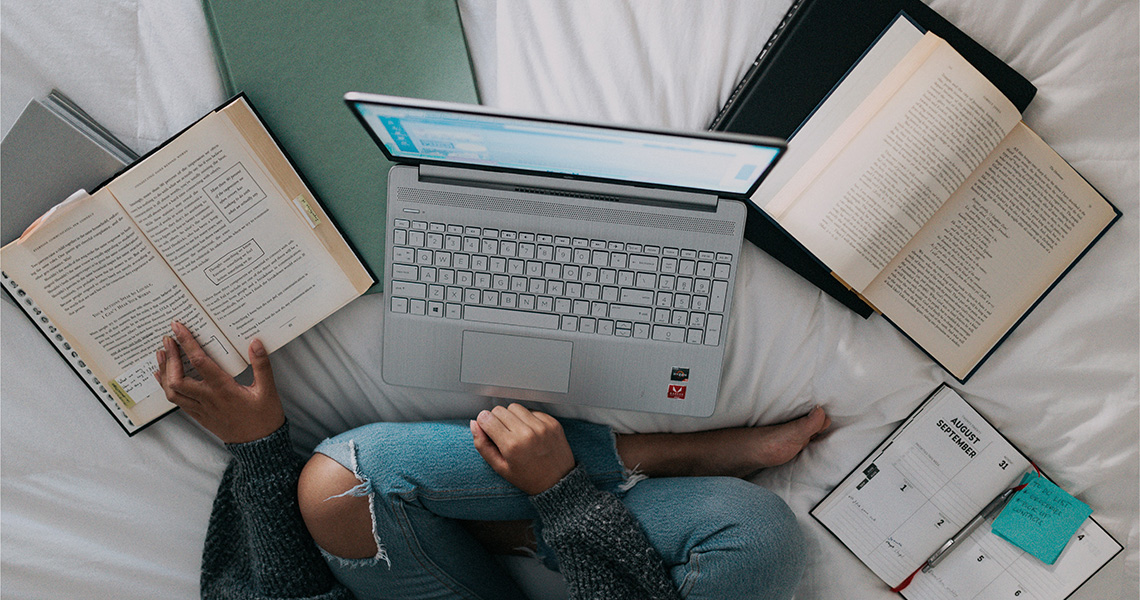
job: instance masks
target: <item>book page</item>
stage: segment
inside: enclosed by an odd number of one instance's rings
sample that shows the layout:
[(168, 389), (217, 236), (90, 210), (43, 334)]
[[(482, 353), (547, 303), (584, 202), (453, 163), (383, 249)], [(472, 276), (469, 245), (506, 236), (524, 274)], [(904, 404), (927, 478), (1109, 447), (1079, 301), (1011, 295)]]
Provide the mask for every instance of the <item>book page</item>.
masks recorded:
[(1074, 170), (1026, 126), (1019, 125), (921, 232), (865, 291), (864, 295), (902, 330), (956, 376), (963, 379), (1115, 217), (1112, 207)]
[(856, 291), (862, 292), (1019, 121), (1018, 111), (991, 83), (944, 41), (929, 33), (773, 199), (768, 210), (777, 222)]
[(1015, 600), (1060, 600), (1069, 596), (1123, 548), (1098, 524), (1089, 517), (1081, 526), (1053, 565), (1048, 565), (1000, 538), (991, 531), (993, 520), (989, 519), (935, 568), (925, 573), (920, 572), (902, 594), (907, 600), (985, 600), (995, 598)]
[(944, 385), (903, 425), (812, 511), (813, 515), (832, 532), (879, 577), (891, 587), (897, 586), (998, 495), (1016, 483), (1030, 467), (1030, 463), (952, 389)]
[(91, 196), (76, 199), (18, 240), (2, 249), (3, 271), (32, 297), (98, 379), (119, 396), (120, 402), (136, 422), (146, 422), (146, 415), (164, 413), (170, 406), (152, 374), (157, 368), (153, 354), (162, 347), (162, 337), (169, 334), (171, 321), (177, 319), (188, 325), (209, 354), (233, 375), (247, 367), (243, 357), (229, 344), (109, 193), (101, 192)]
[(764, 210), (780, 213), (779, 205), (768, 205), (776, 195), (789, 181), (820, 149), (843, 123), (923, 38), (924, 34), (913, 22), (900, 15), (810, 116), (790, 138), (786, 151), (750, 199), (752, 204)]
[(360, 294), (314, 232), (321, 216), (311, 210), (310, 198), (286, 195), (224, 111), (208, 115), (155, 154), (116, 179), (108, 188), (235, 346), (244, 349), (254, 337), (260, 338), (270, 352), (275, 350)]
[[(129, 409), (124, 407), (125, 403), (117, 396), (116, 390), (105, 385), (60, 330), (26, 292), (4, 272), (0, 272), (0, 280), (9, 296), (27, 315), (64, 360), (83, 381), (127, 434), (131, 436), (149, 422), (178, 408), (172, 404), (160, 402), (140, 402)], [(135, 393), (140, 400), (144, 395)]]

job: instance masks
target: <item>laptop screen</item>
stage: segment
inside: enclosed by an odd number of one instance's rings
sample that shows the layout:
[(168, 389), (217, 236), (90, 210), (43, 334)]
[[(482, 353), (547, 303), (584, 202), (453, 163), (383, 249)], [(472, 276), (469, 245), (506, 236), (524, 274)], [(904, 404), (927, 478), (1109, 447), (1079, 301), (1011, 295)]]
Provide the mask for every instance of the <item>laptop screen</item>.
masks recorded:
[(727, 139), (699, 133), (670, 133), (490, 114), (475, 106), (467, 112), (463, 106), (378, 96), (362, 100), (350, 93), (346, 99), (391, 159), (397, 162), (432, 163), (532, 173), (556, 174), (645, 185), (707, 191), (736, 196), (750, 194), (784, 149), (780, 141), (758, 138)]

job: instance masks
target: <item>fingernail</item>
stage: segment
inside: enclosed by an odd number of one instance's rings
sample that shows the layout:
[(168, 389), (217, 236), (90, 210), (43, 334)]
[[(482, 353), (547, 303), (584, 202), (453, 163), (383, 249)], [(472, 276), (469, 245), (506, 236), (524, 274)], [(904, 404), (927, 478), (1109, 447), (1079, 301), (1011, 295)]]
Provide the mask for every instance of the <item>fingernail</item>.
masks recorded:
[(476, 431), (477, 424), (475, 420), (470, 420), (469, 422), (469, 426), (471, 431), (473, 435), (477, 432)]
[(251, 349), (256, 356), (262, 357), (266, 355), (266, 351), (264, 346), (262, 342), (258, 339), (254, 339), (251, 343)]
[(484, 421), (490, 418), (491, 413), (486, 410), (482, 410), (477, 416), (477, 420), (480, 421)]

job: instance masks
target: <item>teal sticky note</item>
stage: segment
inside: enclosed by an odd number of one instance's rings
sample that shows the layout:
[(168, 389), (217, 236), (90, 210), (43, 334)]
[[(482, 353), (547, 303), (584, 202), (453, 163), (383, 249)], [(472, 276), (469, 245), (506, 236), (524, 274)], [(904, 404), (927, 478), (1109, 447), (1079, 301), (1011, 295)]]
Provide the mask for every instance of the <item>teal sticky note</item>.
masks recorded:
[(995, 534), (1034, 556), (1047, 564), (1053, 564), (1079, 527), (1093, 512), (1090, 507), (1043, 477), (1027, 477), (1028, 482), (1025, 488), (1015, 493), (994, 522), (992, 528)]

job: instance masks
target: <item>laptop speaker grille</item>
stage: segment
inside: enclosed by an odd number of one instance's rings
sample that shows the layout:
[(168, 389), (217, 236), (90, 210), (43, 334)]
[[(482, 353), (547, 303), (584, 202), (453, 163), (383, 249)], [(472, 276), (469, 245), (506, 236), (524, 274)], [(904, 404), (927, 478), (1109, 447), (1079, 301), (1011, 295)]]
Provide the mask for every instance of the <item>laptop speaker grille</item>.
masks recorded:
[(610, 195), (596, 194), (545, 189), (541, 188), (516, 186), (512, 189), (517, 192), (529, 193), (585, 199), (616, 202), (622, 200), (619, 197)]
[(563, 205), (520, 198), (507, 198), (400, 187), (397, 192), (400, 200), (405, 202), (454, 207), (547, 217), (674, 230), (708, 234), (732, 236), (736, 234), (736, 224), (732, 221), (719, 219), (650, 213), (625, 210), (619, 208)]

